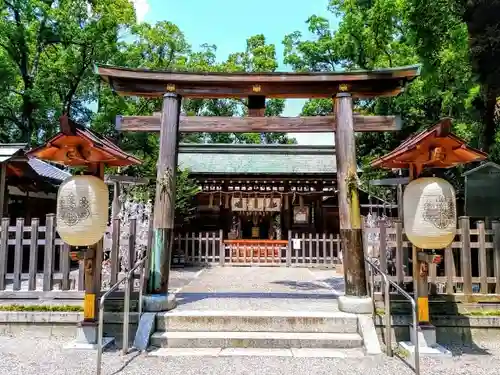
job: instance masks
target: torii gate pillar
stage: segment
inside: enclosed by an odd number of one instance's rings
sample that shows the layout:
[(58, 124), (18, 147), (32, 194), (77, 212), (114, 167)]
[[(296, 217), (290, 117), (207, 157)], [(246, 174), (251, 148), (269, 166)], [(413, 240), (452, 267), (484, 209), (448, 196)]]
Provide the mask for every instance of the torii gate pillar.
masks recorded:
[(339, 297), (339, 309), (346, 312), (359, 313), (372, 313), (373, 307), (372, 299), (368, 297), (365, 276), (365, 265), (363, 245), (358, 185), (357, 167), (355, 147), (355, 136), (353, 124), (352, 96), (347, 91), (349, 86), (341, 84), (339, 91), (334, 100), (334, 106), (337, 123), (335, 134), (338, 188), (338, 196), (340, 231), (340, 236), (343, 252), (345, 287), (345, 296)]
[(176, 191), (176, 173), (178, 157), (179, 127), (179, 120), (181, 104), (181, 97), (175, 93), (170, 92), (163, 94), (163, 104), (161, 120), (159, 154), (157, 165), (157, 173), (156, 190), (154, 206), (153, 235), (153, 246), (151, 251), (147, 286), (147, 294), (144, 298), (144, 310), (153, 312), (170, 310), (176, 307), (175, 296), (168, 293), (168, 285), (174, 236), (175, 207)]

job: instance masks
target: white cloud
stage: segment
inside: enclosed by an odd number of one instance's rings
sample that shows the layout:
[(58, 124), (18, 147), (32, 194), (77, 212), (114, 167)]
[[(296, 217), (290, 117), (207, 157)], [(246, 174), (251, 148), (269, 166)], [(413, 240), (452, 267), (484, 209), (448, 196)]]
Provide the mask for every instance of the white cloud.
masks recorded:
[(148, 0), (130, 0), (134, 6), (134, 7), (136, 11), (137, 22), (142, 22), (149, 11), (150, 10), (150, 6), (148, 2)]

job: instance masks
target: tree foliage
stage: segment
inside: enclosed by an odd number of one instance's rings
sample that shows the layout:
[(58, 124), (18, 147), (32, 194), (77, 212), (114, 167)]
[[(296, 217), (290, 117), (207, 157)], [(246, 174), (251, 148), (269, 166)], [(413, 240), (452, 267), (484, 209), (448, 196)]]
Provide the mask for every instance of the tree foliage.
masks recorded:
[[(490, 152), (493, 160), (498, 159), (497, 133), (498, 113), (497, 106), (500, 59), (497, 58), (500, 46), (499, 11), (500, 1), (410, 0), (330, 0), (329, 8), (339, 19), (338, 27), (332, 27), (326, 19), (318, 16), (310, 16), (307, 21), (312, 37), (305, 38), (300, 32), (294, 32), (284, 37), (285, 54), (284, 59), (295, 71), (334, 71), (340, 69), (352, 70), (402, 66), (418, 63), (422, 63), (422, 75), (407, 88), (404, 93), (394, 98), (382, 98), (355, 102), (355, 110), (362, 113), (384, 115), (398, 114), (402, 116), (404, 125), (403, 130), (396, 133), (366, 133), (358, 135), (357, 144), (358, 154), (362, 165), (398, 146), (403, 139), (427, 126), (436, 123), (441, 117), (452, 117), (454, 121), (454, 131), (475, 146), (479, 146)], [(303, 108), (303, 115), (326, 115), (332, 112), (331, 100), (309, 100)], [(364, 176), (369, 179), (376, 172), (367, 170)]]
[[(113, 127), (117, 115), (150, 115), (161, 110), (161, 100), (117, 96), (92, 72), (95, 63), (156, 69), (215, 72), (273, 72), (279, 67), (275, 48), (262, 34), (248, 38), (245, 50), (232, 53), (221, 61), (215, 45), (206, 44), (194, 49), (178, 26), (167, 20), (152, 24), (135, 22), (134, 9), (129, 0), (0, 0), (0, 142), (42, 143), (58, 129), (58, 117), (65, 112), (75, 119), (116, 140), (121, 146), (144, 160), (144, 165), (127, 168), (123, 173), (155, 179), (158, 138), (154, 133), (118, 134)], [(329, 71), (393, 67), (422, 63), (422, 75), (397, 97), (355, 101), (355, 111), (366, 114), (400, 114), (404, 121), (403, 131), (393, 133), (366, 133), (358, 135), (357, 144), (360, 164), (365, 165), (372, 159), (396, 147), (404, 138), (446, 116), (454, 119), (454, 131), (472, 144), (490, 152), (492, 160), (500, 160), (498, 135), (500, 84), (500, 0), (329, 0), (328, 9), (339, 23), (331, 26), (326, 18), (315, 15), (304, 15), (308, 26), (308, 36), (296, 31), (284, 36), (284, 62), (295, 71)], [(238, 116), (247, 114), (246, 100), (214, 99), (210, 100), (183, 100), (182, 110), (185, 115), (222, 116)], [(222, 134), (183, 134), (181, 142), (268, 143), (294, 143), (286, 134)], [(332, 112), (332, 100), (309, 100), (301, 111), (305, 115), (326, 115)], [(285, 104), (283, 100), (267, 100), (266, 115), (282, 115)]]
[(135, 21), (134, 9), (128, 0), (96, 0), (92, 1), (64, 0), (2, 0), (0, 12), (0, 120), (2, 141), (18, 141), (40, 143), (55, 131), (58, 117), (64, 112), (84, 122), (90, 121), (91, 112), (88, 106), (95, 98), (96, 78), (93, 73), (93, 64), (105, 61), (117, 51), (117, 42), (119, 31)]

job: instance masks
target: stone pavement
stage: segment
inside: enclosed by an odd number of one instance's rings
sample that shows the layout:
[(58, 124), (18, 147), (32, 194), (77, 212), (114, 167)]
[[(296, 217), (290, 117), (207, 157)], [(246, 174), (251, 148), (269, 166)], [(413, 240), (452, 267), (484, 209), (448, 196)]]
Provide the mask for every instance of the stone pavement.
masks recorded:
[[(260, 310), (275, 311), (279, 310), (298, 311), (337, 311), (336, 298), (344, 293), (344, 282), (343, 275), (338, 274), (335, 270), (317, 270), (305, 268), (249, 267), (214, 267), (200, 270), (187, 284), (177, 290), (178, 302), (177, 310)], [(179, 269), (179, 275), (183, 272)]]

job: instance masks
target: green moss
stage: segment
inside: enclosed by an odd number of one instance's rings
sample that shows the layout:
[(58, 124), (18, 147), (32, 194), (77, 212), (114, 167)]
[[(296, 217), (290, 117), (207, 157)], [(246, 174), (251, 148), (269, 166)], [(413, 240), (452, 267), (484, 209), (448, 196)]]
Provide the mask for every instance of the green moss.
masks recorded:
[(474, 311), (470, 311), (466, 312), (463, 314), (461, 315), (470, 316), (499, 316), (500, 318), (500, 310), (472, 310)]
[(385, 315), (385, 310), (381, 308), (376, 308), (375, 310), (375, 314), (378, 315), (382, 316)]
[(71, 305), (24, 305), (14, 304), (12, 305), (0, 305), (0, 311), (23, 311), (44, 312), (83, 312), (83, 306)]
[(393, 353), (395, 355), (400, 357), (401, 358), (406, 359), (410, 357), (410, 353), (406, 350), (399, 346), (398, 346), (394, 348)]

